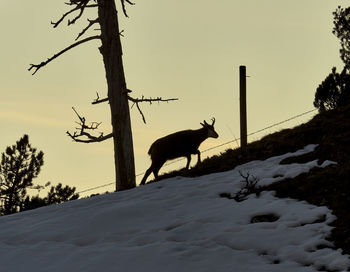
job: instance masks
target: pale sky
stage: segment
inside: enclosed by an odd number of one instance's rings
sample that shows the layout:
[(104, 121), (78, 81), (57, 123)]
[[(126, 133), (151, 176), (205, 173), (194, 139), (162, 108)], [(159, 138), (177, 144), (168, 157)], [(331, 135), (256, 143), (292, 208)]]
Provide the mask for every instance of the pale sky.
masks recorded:
[[(202, 121), (215, 117), (219, 139), (208, 139), (199, 149), (204, 150), (239, 137), (239, 77), (238, 73), (239, 65), (247, 65), (248, 111), (248, 133), (252, 132), (311, 109), (316, 88), (331, 71), (332, 66), (343, 67), (339, 55), (339, 40), (332, 34), (333, 20), (332, 13), (338, 5), (347, 6), (348, 1), (311, 0), (224, 0), (215, 2), (210, 0), (157, 0), (141, 1), (135, 0), (136, 5), (128, 7), (129, 18), (125, 18), (119, 13), (121, 28), (125, 31), (122, 39), (127, 86), (133, 91), (132, 95), (170, 98), (177, 97), (179, 101), (165, 104), (141, 105), (147, 121), (145, 126), (136, 108), (131, 109), (136, 166), (137, 174), (142, 173), (149, 167), (150, 161), (147, 152), (152, 142), (158, 138), (182, 129), (197, 129)], [(74, 143), (65, 135), (66, 130), (74, 131), (76, 116), (71, 109), (72, 105), (90, 121), (103, 121), (102, 129), (106, 133), (110, 132), (110, 115), (108, 104), (90, 105), (98, 90), (102, 98), (106, 93), (106, 83), (102, 57), (98, 50), (100, 41), (93, 41), (72, 50), (42, 69), (34, 77), (27, 70), (30, 63), (39, 63), (74, 42), (75, 37), (87, 23), (86, 18), (96, 19), (95, 11), (89, 11), (76, 25), (67, 27), (65, 23), (54, 30), (49, 22), (57, 20), (70, 8), (61, 1), (38, 0), (34, 1), (0, 0), (1, 43), (0, 48), (0, 125), (1, 129), (0, 152), (4, 152), (6, 147), (13, 144), (25, 133), (29, 135), (32, 145), (43, 151), (45, 164), (35, 183), (43, 184), (48, 181), (76, 186), (79, 191), (114, 181), (113, 145), (111, 140), (103, 143), (89, 144)], [(312, 114), (256, 135), (249, 140), (256, 140), (266, 134), (310, 120)], [(221, 152), (230, 147), (237, 147), (233, 144), (202, 154), (203, 158)], [(87, 194), (115, 190), (113, 185)], [(187, 162), (183, 161), (171, 166), (177, 168), (184, 167)], [(99, 32), (91, 30), (86, 36), (95, 35)], [(116, 0), (118, 10), (121, 4)], [(197, 161), (193, 155), (192, 164)], [(172, 169), (164, 167), (164, 171)]]

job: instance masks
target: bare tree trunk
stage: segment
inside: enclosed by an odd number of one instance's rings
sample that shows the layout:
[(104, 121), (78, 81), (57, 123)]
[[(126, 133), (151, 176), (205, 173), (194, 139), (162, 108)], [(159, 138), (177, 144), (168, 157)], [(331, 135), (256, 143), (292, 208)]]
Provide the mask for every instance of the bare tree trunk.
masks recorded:
[(135, 187), (136, 185), (132, 134), (130, 116), (124, 71), (122, 59), (122, 49), (120, 39), (117, 12), (114, 0), (98, 0), (98, 13), (101, 30), (101, 35), (102, 45), (100, 49), (104, 62), (108, 87), (108, 96), (111, 112), (111, 120), (113, 129), (114, 147), (115, 166), (116, 172), (116, 190), (123, 190)]

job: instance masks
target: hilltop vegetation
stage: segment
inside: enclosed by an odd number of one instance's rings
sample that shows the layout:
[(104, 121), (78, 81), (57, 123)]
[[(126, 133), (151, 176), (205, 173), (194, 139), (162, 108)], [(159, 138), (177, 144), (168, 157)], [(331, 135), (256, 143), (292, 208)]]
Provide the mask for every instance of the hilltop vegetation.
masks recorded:
[(350, 215), (347, 210), (350, 204), (350, 104), (333, 110), (320, 113), (308, 122), (291, 129), (287, 129), (268, 135), (258, 141), (250, 143), (244, 151), (239, 149), (229, 150), (220, 155), (205, 160), (199, 165), (189, 170), (180, 170), (165, 174), (160, 178), (166, 178), (179, 175), (184, 176), (197, 176), (234, 169), (238, 165), (254, 160), (262, 160), (289, 152), (293, 152), (309, 144), (319, 144), (314, 152), (303, 156), (292, 158), (282, 163), (304, 162), (318, 159), (318, 163), (322, 164), (325, 160), (332, 160), (338, 164), (323, 168), (317, 168), (306, 174), (301, 175), (293, 179), (278, 182), (264, 189), (277, 191), (277, 197), (290, 197), (307, 201), (318, 206), (325, 205), (331, 209), (338, 219), (333, 223), (334, 229), (330, 238), (335, 243), (336, 247), (341, 247), (346, 253), (350, 254)]

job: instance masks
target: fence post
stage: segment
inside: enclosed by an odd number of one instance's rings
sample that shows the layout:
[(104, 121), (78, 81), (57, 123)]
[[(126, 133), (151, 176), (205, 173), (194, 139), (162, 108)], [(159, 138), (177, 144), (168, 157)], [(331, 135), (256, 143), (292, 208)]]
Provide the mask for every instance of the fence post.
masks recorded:
[(240, 133), (241, 149), (244, 149), (247, 145), (247, 116), (246, 95), (246, 66), (240, 66), (240, 117)]

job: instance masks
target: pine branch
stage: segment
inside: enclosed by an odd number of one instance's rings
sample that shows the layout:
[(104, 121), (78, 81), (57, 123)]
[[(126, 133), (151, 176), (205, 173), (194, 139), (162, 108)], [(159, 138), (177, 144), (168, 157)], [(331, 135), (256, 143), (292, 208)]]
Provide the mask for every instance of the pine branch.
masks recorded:
[(27, 71), (31, 71), (33, 69), (35, 69), (33, 73), (31, 74), (33, 75), (41, 68), (49, 63), (61, 55), (77, 46), (89, 41), (96, 39), (100, 39), (100, 36), (98, 35), (94, 36), (92, 36), (79, 41), (73, 44), (62, 50), (46, 60), (47, 61), (44, 61), (39, 64), (30, 64), (30, 66)]

